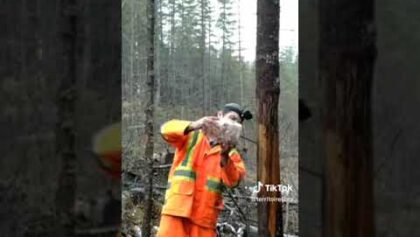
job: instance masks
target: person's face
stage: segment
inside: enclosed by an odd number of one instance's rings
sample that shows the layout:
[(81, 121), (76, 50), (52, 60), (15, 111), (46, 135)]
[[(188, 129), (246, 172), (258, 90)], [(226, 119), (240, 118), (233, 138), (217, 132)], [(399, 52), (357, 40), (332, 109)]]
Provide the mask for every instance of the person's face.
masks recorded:
[(236, 122), (241, 123), (241, 119), (239, 115), (236, 112), (230, 111), (224, 114), (221, 112), (220, 111), (219, 116), (223, 116), (221, 117), (226, 118), (232, 120)]

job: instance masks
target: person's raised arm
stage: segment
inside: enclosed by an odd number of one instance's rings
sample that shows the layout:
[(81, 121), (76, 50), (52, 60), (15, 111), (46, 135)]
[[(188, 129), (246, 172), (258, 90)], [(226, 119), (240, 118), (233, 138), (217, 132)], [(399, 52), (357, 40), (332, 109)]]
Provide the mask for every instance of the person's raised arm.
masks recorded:
[(192, 131), (200, 129), (211, 123), (213, 123), (214, 119), (213, 117), (204, 117), (195, 121), (175, 120), (171, 120), (163, 124), (160, 131), (163, 138), (168, 143), (176, 148), (180, 148), (187, 142), (188, 138), (188, 133)]
[(183, 132), (187, 129), (187, 128), (191, 122), (192, 121), (178, 120), (172, 120), (165, 122), (161, 127), (160, 132), (164, 140), (176, 148), (182, 147), (184, 145), (188, 138), (187, 134)]

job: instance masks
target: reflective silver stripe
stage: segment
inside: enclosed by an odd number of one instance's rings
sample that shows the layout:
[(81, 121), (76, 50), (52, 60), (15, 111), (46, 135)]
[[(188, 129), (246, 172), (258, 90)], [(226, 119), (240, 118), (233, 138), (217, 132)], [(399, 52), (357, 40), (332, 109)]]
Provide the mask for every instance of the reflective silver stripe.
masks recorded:
[(220, 193), (223, 191), (223, 184), (220, 182), (208, 179), (206, 184), (209, 189)]
[(174, 176), (181, 176), (190, 178), (195, 180), (196, 178), (196, 173), (194, 171), (190, 170), (175, 170), (173, 177)]
[(182, 166), (186, 167), (188, 163), (191, 158), (193, 149), (197, 142), (198, 138), (199, 132), (195, 131), (192, 139), (193, 139), (187, 150), (186, 156), (181, 165)]

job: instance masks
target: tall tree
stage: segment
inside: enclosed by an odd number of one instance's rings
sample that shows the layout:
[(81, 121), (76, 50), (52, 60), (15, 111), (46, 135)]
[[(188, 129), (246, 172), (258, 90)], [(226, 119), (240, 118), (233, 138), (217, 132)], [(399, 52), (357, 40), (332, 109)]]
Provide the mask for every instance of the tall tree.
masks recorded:
[(208, 10), (208, 16), (207, 23), (208, 27), (207, 38), (208, 60), (207, 58), (207, 72), (208, 78), (207, 82), (208, 85), (206, 89), (207, 90), (207, 94), (206, 98), (208, 107), (206, 108), (210, 109), (213, 105), (212, 100), (212, 90), (210, 90), (211, 86), (212, 77), (210, 76), (214, 75), (212, 72), (213, 68), (211, 67), (213, 66), (212, 61), (212, 55), (213, 49), (212, 45), (213, 41), (212, 40), (214, 36), (214, 32), (212, 26), (213, 22), (212, 15), (213, 10), (211, 5), (209, 3)]
[(323, 0), (320, 6), (320, 77), (326, 92), (324, 111), (325, 120), (326, 164), (325, 176), (326, 182), (326, 198), (324, 228), (325, 236), (374, 236), (372, 171), (373, 159), (372, 151), (371, 98), (371, 89), (373, 77), (373, 68), (376, 55), (374, 17), (374, 0), (345, 0), (339, 1)]
[(168, 81), (169, 89), (168, 94), (169, 94), (168, 98), (168, 102), (172, 105), (174, 101), (172, 100), (175, 98), (175, 94), (176, 94), (174, 89), (175, 87), (176, 74), (175, 67), (175, 52), (176, 30), (176, 23), (175, 19), (176, 13), (176, 1), (174, 0), (169, 0), (169, 9), (170, 25), (170, 29), (169, 36), (170, 34), (169, 43), (169, 57), (170, 63), (169, 61), (168, 77)]
[(148, 179), (146, 182), (147, 186), (146, 195), (145, 214), (143, 220), (143, 227), (142, 232), (145, 237), (151, 237), (151, 224), (153, 199), (152, 195), (153, 191), (153, 177), (152, 173), (153, 165), (154, 136), (154, 110), (155, 105), (154, 101), (155, 97), (155, 69), (154, 65), (155, 57), (155, 49), (154, 45), (155, 35), (155, 0), (148, 0), (147, 10), (148, 28), (148, 35), (147, 66), (147, 77), (148, 95), (148, 99), (146, 103), (145, 112), (146, 117), (145, 122), (146, 146), (144, 155), (145, 159), (149, 166)]
[(237, 27), (238, 33), (238, 61), (240, 65), (239, 75), (240, 93), (240, 103), (243, 104), (244, 104), (244, 92), (243, 77), (244, 65), (242, 57), (242, 48), (241, 29), (241, 10), (240, 5), (241, 7), (241, 2), (242, 1), (238, 0), (237, 6), (238, 22), (238, 29)]
[(156, 0), (156, 4), (155, 11), (154, 15), (156, 16), (155, 33), (156, 31), (155, 36), (154, 42), (156, 50), (156, 56), (155, 63), (156, 73), (155, 78), (156, 90), (154, 102), (157, 107), (159, 105), (161, 89), (162, 79), (162, 66), (161, 68), (162, 61), (161, 57), (162, 53), (162, 48), (164, 48), (163, 41), (164, 43), (163, 30), (163, 21), (164, 21), (162, 5), (163, 5), (162, 0)]
[[(257, 5), (257, 37), (256, 60), (256, 94), (258, 101), (258, 114), (257, 118), (258, 122), (257, 167), (257, 180), (265, 184), (280, 184), (280, 163), (279, 144), (278, 108), (280, 91), (279, 68), (279, 9), (280, 11), (279, 1), (262, 0), (258, 0)], [(283, 236), (282, 221), (282, 202), (258, 202), (258, 215), (259, 219), (258, 228), (259, 236)], [(280, 198), (280, 192), (271, 192), (263, 189), (258, 193), (259, 197), (267, 197)]]
[(230, 80), (229, 75), (231, 73), (230, 68), (230, 64), (233, 48), (232, 35), (233, 37), (234, 26), (235, 20), (231, 17), (233, 17), (232, 9), (233, 10), (233, 0), (219, 0), (220, 6), (220, 12), (218, 20), (216, 25), (221, 31), (221, 61), (220, 82), (218, 91), (221, 93), (217, 97), (221, 99), (220, 104), (229, 99), (229, 92), (226, 88)]
[(208, 0), (200, 0), (201, 16), (200, 22), (201, 24), (200, 51), (200, 58), (201, 62), (200, 69), (200, 77), (202, 81), (202, 115), (204, 116), (207, 110), (206, 84), (207, 78), (205, 69), (206, 59), (206, 37), (207, 39), (206, 30), (207, 26), (206, 24), (206, 20), (210, 17), (208, 13), (209, 12), (208, 7), (209, 3)]

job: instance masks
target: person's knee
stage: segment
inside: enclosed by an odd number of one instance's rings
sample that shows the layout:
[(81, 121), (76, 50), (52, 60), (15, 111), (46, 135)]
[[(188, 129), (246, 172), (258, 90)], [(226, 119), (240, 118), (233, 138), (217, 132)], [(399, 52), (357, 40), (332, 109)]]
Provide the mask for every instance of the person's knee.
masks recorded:
[(166, 215), (162, 215), (161, 218), (158, 231), (156, 237), (182, 237), (186, 236), (182, 221), (182, 219), (177, 217), (174, 217)]

